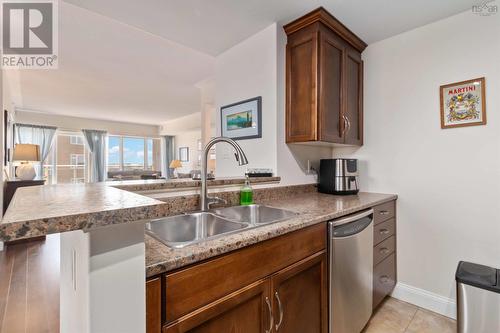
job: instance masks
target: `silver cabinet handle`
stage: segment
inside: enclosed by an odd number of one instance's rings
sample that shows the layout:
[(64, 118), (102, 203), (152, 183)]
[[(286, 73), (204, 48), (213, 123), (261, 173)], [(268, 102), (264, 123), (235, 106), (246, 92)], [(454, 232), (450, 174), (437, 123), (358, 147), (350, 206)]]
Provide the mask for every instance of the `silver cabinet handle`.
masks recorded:
[(265, 300), (268, 308), (270, 318), (270, 322), (269, 329), (265, 331), (267, 332), (265, 333), (271, 333), (273, 328), (274, 322), (273, 313), (272, 315), (272, 310), (269, 298), (266, 296)]
[(383, 283), (387, 283), (389, 281), (389, 277), (386, 275), (384, 275), (380, 277), (380, 281)]
[(389, 211), (385, 210), (383, 210), (378, 213), (381, 215), (388, 215), (389, 213)]
[(389, 249), (387, 248), (382, 248), (378, 251), (382, 254), (386, 254), (389, 253)]
[(389, 230), (387, 229), (380, 229), (379, 233), (382, 234), (388, 234), (389, 232)]
[(351, 128), (351, 124), (349, 118), (346, 116), (344, 116), (346, 121), (347, 121), (347, 128), (345, 132), (346, 133), (348, 133), (349, 132)]
[(342, 114), (342, 118), (344, 123), (344, 127), (343, 129), (342, 136), (344, 136), (347, 132), (348, 125), (346, 116)]
[(284, 312), (283, 309), (282, 304), (280, 300), (278, 292), (276, 291), (274, 295), (278, 302), (278, 304), (280, 315), (278, 324), (276, 324), (275, 328), (276, 332), (278, 331), (282, 323), (283, 319)]

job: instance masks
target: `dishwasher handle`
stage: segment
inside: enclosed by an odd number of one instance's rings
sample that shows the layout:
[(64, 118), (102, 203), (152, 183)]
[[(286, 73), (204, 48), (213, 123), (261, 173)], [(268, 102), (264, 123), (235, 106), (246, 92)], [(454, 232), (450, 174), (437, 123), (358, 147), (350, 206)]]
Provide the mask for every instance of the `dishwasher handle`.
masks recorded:
[(372, 223), (374, 210), (372, 209), (365, 211), (360, 213), (340, 219), (336, 220), (330, 222), (330, 238), (339, 238), (351, 236), (358, 233), (362, 231)]
[(335, 227), (339, 226), (344, 224), (353, 222), (362, 218), (370, 215), (374, 213), (374, 209), (370, 209), (360, 213), (331, 221), (330, 224)]

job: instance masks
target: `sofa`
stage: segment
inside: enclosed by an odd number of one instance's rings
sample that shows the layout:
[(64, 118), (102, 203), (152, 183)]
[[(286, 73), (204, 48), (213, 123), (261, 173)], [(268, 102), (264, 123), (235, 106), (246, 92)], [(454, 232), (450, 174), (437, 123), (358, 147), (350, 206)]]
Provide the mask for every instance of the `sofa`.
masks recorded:
[(147, 170), (127, 170), (125, 171), (108, 171), (107, 176), (108, 180), (131, 180), (152, 179), (161, 179), (161, 171)]

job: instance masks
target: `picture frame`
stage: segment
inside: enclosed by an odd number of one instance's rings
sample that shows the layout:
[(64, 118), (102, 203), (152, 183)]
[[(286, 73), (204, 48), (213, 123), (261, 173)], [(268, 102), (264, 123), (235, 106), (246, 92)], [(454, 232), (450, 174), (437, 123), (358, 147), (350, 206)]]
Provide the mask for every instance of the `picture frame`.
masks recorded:
[(260, 96), (249, 99), (221, 107), (220, 109), (221, 115), (221, 135), (236, 140), (253, 139), (262, 137), (262, 97)]
[(179, 160), (182, 162), (189, 162), (189, 147), (179, 147)]
[(485, 82), (485, 77), (475, 79), (457, 82), (440, 86), (440, 104), (441, 126), (442, 129), (461, 127), (468, 126), (486, 125), (487, 121), (486, 117)]

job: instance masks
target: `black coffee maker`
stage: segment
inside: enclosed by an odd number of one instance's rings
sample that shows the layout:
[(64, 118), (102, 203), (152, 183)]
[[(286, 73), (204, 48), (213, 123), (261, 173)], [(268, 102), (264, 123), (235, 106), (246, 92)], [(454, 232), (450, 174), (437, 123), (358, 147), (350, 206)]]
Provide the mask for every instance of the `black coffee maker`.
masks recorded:
[(358, 173), (358, 163), (357, 159), (347, 159), (339, 158), (337, 159), (321, 159), (320, 163), (319, 180), (318, 191), (322, 193), (345, 195), (356, 194), (359, 192)]

